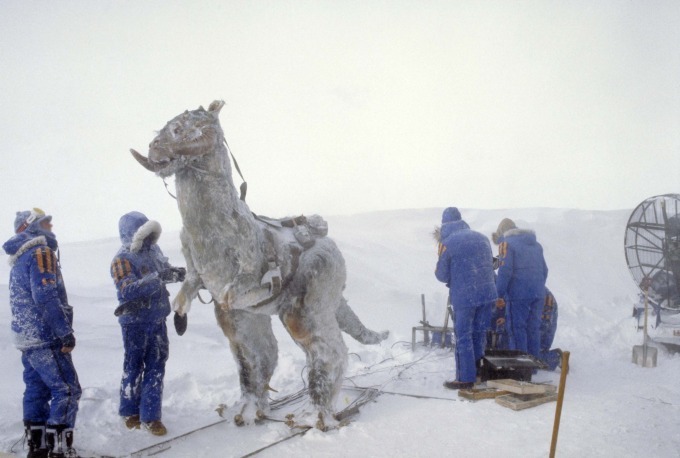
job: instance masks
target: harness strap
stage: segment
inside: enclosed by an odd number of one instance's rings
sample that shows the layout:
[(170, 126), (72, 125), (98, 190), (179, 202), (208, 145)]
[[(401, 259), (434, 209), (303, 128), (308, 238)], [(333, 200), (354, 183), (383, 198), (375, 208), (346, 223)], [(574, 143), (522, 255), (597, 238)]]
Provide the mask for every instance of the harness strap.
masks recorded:
[(226, 140), (227, 139), (223, 139), (226, 147), (234, 163), (236, 169), (243, 182), (240, 186), (240, 200), (245, 201), (247, 190), (247, 183), (244, 178), (237, 161), (230, 148)]

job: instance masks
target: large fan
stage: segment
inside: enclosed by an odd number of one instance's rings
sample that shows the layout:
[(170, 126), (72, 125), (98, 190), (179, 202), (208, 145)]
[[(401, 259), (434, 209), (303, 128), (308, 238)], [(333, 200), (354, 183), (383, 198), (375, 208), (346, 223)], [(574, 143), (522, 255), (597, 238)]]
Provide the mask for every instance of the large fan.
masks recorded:
[(680, 285), (680, 194), (666, 194), (648, 198), (636, 207), (629, 218), (625, 235), (625, 255), (628, 266), (635, 282), (642, 290), (646, 290), (661, 308), (676, 311), (680, 310), (680, 297), (678, 285)]

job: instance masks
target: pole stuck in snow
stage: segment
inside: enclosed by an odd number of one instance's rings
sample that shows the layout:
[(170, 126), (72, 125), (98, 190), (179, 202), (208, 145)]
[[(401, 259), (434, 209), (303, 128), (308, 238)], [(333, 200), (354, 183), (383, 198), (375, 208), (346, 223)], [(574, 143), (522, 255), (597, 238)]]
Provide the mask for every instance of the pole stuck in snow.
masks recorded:
[(564, 351), (562, 354), (561, 373), (559, 385), (559, 389), (553, 430), (550, 453), (550, 458), (554, 458), (555, 456), (560, 420), (566, 382), (566, 378), (569, 370), (569, 360), (570, 352)]

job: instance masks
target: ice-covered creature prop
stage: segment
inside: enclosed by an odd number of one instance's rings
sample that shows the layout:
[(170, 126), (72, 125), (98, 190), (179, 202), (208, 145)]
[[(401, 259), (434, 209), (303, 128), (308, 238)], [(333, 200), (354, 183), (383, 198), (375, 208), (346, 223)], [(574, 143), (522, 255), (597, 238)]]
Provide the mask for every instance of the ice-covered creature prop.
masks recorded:
[(291, 336), (306, 354), (310, 399), (314, 409), (310, 414), (318, 427), (324, 429), (334, 423), (334, 404), (345, 372), (347, 353), (341, 331), (345, 331), (360, 342), (370, 344), (378, 343), (387, 337), (387, 332), (377, 333), (366, 328), (348, 305), (342, 294), (346, 279), (345, 261), (335, 243), (327, 236), (327, 224), (320, 216), (274, 219), (255, 216), (239, 196), (233, 183), (230, 158), (218, 116), (224, 102), (215, 100), (206, 111), (203, 107), (179, 115), (167, 123), (150, 144), (147, 157), (133, 150), (132, 154), (144, 167), (162, 177), (175, 175), (176, 196), (183, 223), (181, 234), (182, 251), (187, 265), (186, 278), (173, 302), (173, 309), (183, 317), (201, 288), (207, 289), (214, 298), (216, 318), (227, 338), (239, 369), (242, 398), (237, 409), (237, 422), (252, 420), (267, 411), (269, 382), (277, 363), (277, 342), (272, 331), (271, 314), (277, 314)]

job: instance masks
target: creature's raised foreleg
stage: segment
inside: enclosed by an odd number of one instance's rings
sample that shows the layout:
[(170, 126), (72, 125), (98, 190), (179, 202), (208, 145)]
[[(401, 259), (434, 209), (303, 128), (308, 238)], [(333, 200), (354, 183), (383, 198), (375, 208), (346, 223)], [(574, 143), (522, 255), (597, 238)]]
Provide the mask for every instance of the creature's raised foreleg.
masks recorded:
[(190, 249), (189, 235), (183, 228), (180, 234), (180, 238), (182, 245), (182, 250), (187, 266), (187, 273), (184, 281), (177, 295), (174, 299), (172, 305), (173, 311), (183, 316), (190, 310), (192, 300), (197, 296), (198, 292), (203, 285), (193, 261)]
[(242, 397), (240, 402), (230, 410), (234, 412), (234, 421), (239, 425), (250, 423), (268, 411), (269, 405), (268, 396), (269, 382), (276, 366), (278, 357), (278, 346), (271, 327), (271, 317), (267, 315), (255, 314), (239, 310), (226, 310), (218, 304), (214, 304), (216, 317), (225, 335), (229, 340), (231, 350), (238, 366)]

